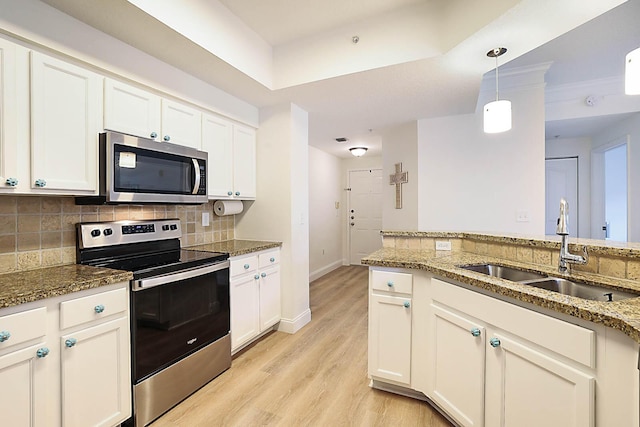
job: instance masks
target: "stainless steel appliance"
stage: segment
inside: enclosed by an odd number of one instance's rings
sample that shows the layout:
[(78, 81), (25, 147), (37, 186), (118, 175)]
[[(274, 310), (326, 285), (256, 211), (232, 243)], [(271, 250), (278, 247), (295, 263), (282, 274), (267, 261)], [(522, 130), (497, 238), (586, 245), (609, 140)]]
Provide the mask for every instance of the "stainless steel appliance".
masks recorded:
[(199, 388), (231, 366), (229, 291), (229, 263), (227, 254), (185, 250), (180, 248), (181, 227), (178, 219), (162, 220), (102, 222), (77, 224), (77, 263), (131, 271), (134, 277), (130, 284), (132, 355), (133, 416), (128, 425), (145, 426)]
[(99, 135), (99, 196), (76, 197), (76, 204), (160, 203), (200, 204), (208, 202), (207, 187), (207, 153), (192, 148), (109, 131)]

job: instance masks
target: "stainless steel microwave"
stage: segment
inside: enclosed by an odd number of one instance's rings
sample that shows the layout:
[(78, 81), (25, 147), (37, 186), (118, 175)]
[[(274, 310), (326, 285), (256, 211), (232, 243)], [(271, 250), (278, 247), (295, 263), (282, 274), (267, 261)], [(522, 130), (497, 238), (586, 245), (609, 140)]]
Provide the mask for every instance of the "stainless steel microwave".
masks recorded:
[(76, 204), (107, 204), (136, 203), (179, 204), (199, 204), (208, 202), (207, 187), (207, 153), (192, 148), (114, 132), (108, 131), (99, 134), (99, 196), (76, 197)]

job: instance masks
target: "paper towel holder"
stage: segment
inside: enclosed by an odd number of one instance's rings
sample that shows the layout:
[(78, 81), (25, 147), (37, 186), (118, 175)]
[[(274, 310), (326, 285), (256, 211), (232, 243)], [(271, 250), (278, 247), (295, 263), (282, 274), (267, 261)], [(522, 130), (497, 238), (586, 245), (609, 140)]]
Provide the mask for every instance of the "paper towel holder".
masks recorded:
[(234, 215), (242, 213), (244, 208), (242, 200), (219, 200), (214, 202), (213, 209), (214, 213), (218, 216), (227, 216)]

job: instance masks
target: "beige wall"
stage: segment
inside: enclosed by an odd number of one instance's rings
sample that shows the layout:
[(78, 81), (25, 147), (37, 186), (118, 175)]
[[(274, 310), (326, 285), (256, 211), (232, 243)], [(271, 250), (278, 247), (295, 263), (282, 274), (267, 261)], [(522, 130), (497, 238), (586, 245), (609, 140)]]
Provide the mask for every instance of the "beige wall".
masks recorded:
[[(65, 197), (19, 196), (0, 196), (0, 273), (73, 263), (76, 262), (75, 224), (81, 222), (176, 218), (180, 219), (183, 236), (180, 243), (184, 246), (221, 241), (234, 238), (234, 216), (220, 217), (213, 215), (213, 203), (192, 206), (174, 205), (151, 205), (139, 206), (129, 205), (107, 206), (76, 206), (73, 198)], [(201, 218), (203, 212), (209, 212), (210, 220), (209, 226), (203, 228)]]

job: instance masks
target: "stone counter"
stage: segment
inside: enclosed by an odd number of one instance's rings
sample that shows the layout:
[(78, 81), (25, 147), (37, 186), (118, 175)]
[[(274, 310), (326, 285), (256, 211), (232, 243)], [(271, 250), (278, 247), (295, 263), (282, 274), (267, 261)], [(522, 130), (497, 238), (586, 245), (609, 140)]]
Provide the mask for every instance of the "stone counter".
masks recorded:
[[(528, 264), (487, 255), (464, 252), (437, 251), (428, 249), (407, 249), (386, 247), (362, 259), (363, 265), (424, 270), (436, 275), (464, 283), (468, 285), (520, 301), (604, 325), (621, 331), (640, 344), (640, 284), (637, 280), (631, 280), (607, 277), (586, 272), (572, 272), (570, 276), (558, 273), (557, 267)], [(616, 289), (625, 290), (638, 293), (639, 297), (613, 302), (598, 302), (565, 295), (501, 279), (461, 268), (458, 266), (481, 263), (495, 263), (533, 271), (541, 271), (555, 277), (565, 277)]]
[(117, 283), (130, 281), (133, 276), (131, 272), (73, 264), (19, 272), (0, 274), (0, 308), (8, 307), (58, 296)]
[(238, 256), (273, 248), (278, 248), (282, 246), (282, 242), (261, 241), (245, 240), (241, 240), (233, 239), (235, 240), (230, 240), (187, 247), (183, 249), (193, 250), (197, 250), (209, 252), (216, 252), (227, 253), (230, 257)]

